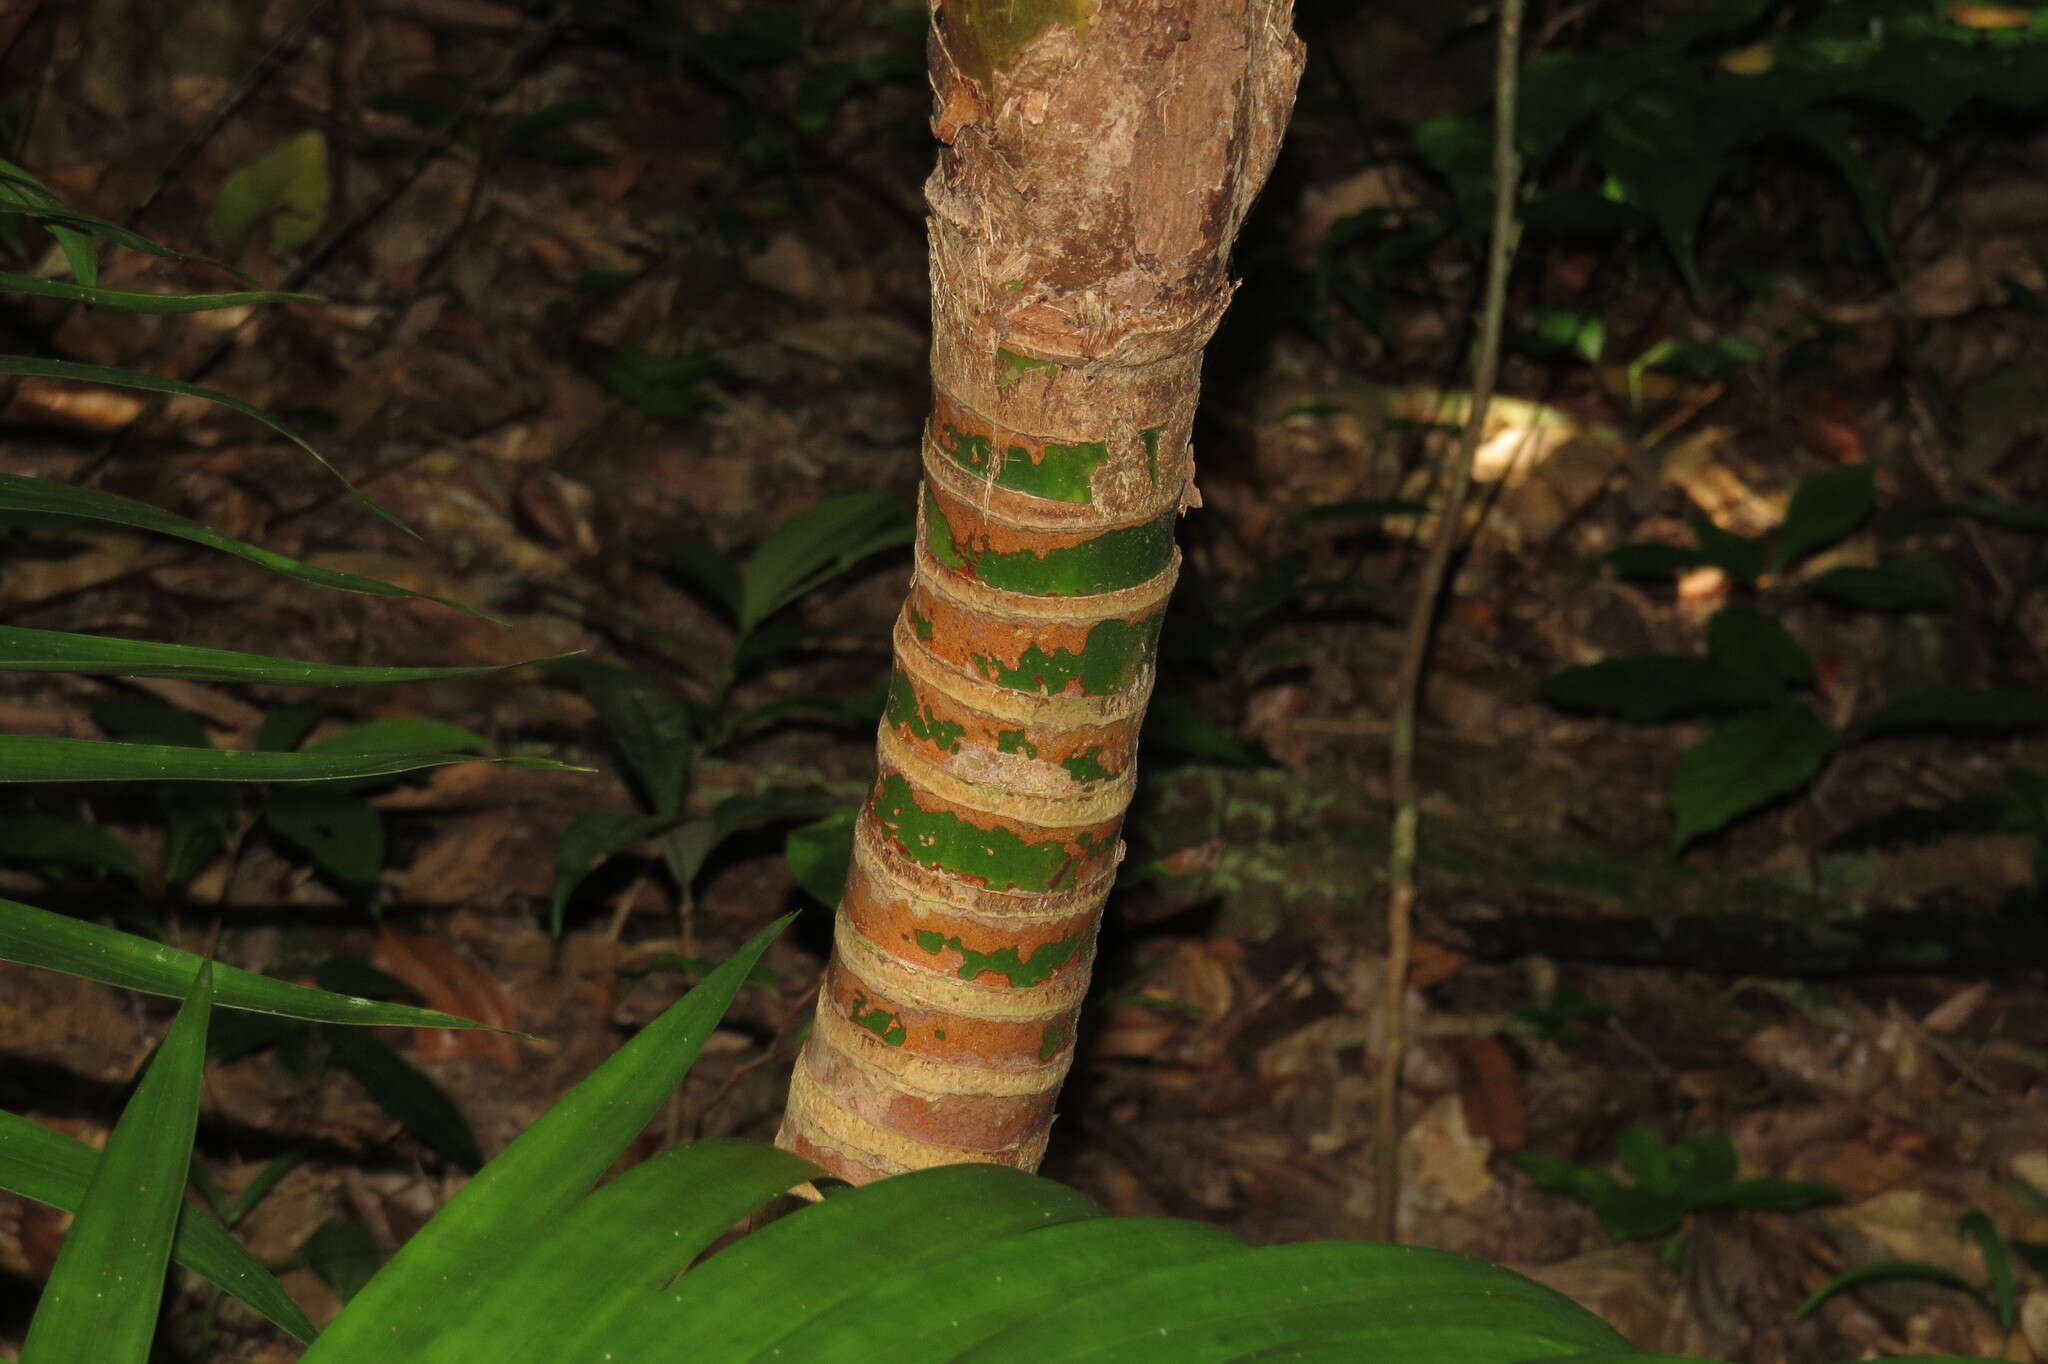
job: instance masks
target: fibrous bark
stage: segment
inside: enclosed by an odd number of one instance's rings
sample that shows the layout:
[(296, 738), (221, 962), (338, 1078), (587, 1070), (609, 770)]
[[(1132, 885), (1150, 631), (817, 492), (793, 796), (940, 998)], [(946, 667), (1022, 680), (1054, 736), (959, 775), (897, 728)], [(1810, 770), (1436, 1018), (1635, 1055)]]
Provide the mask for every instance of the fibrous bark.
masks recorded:
[(862, 813), (815, 1026), (796, 1067), (779, 1142), (855, 1183), (908, 1169), (976, 1160), (1036, 1168), (1068, 1064), (1104, 899), (1114, 875), (1162, 616), (1179, 565), (1173, 526), (1197, 498), (1189, 440), (1203, 350), (1231, 297), (1226, 252), (1273, 162), (1303, 61), (1285, 0), (933, 0), (929, 46), (941, 159), (928, 184), (933, 304), (933, 411), (925, 434), (915, 577), (895, 630), (896, 676), (879, 736), (877, 784)]

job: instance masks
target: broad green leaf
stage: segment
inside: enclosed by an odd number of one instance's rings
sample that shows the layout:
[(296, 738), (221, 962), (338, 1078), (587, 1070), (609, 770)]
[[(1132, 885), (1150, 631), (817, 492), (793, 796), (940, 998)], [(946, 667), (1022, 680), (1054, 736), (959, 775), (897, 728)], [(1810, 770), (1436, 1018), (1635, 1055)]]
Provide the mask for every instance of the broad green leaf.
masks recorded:
[(205, 294), (136, 292), (65, 283), (0, 271), (0, 293), (12, 293), (51, 298), (143, 314), (178, 314), (288, 302), (323, 302), (316, 295), (264, 290)]
[(1877, 610), (1898, 611), (1944, 609), (1953, 603), (1955, 591), (1952, 579), (1934, 564), (1910, 560), (1869, 566), (1842, 566), (1804, 582), (1804, 587), (1813, 594), (1854, 607)]
[(1673, 850), (1683, 849), (1690, 841), (1803, 786), (1819, 774), (1833, 752), (1836, 740), (1833, 730), (1803, 702), (1788, 702), (1765, 711), (1724, 721), (1681, 756), (1667, 793), (1676, 818)]
[(1847, 535), (1869, 514), (1875, 499), (1874, 473), (1869, 465), (1851, 465), (1817, 474), (1804, 479), (1792, 495), (1771, 562), (1774, 570), (1780, 572)]
[(50, 1275), (21, 1352), (21, 1364), (147, 1364), (196, 1134), (207, 1020), (213, 995), (211, 963), (202, 963), (190, 992), (110, 1136)]
[(380, 1108), (423, 1144), (449, 1162), (471, 1172), (485, 1164), (469, 1124), (453, 1100), (433, 1080), (372, 1034), (353, 1029), (328, 1032), (326, 1039), (333, 1058)]
[(286, 140), (230, 175), (224, 182), (211, 212), (210, 225), (215, 235), (231, 252), (238, 249), (248, 232), (259, 223), (268, 220), (272, 242), (280, 249), (303, 245), (319, 231), (325, 216), (330, 190), (326, 138), (320, 131), (307, 131)]
[(1715, 661), (1673, 655), (1649, 655), (1614, 659), (1566, 670), (1544, 680), (1538, 692), (1545, 701), (1562, 708), (1608, 714), (1635, 721), (1658, 721), (1695, 713), (1744, 709), (1770, 703), (1782, 692), (1780, 684), (1735, 672)]
[(863, 1291), (797, 1328), (774, 1345), (781, 1357), (819, 1362), (888, 1359), (893, 1364), (946, 1364), (965, 1345), (998, 1336), (1013, 1324), (1059, 1313), (1073, 1294), (1143, 1272), (1187, 1264), (1243, 1249), (1243, 1240), (1221, 1228), (1201, 1223), (1161, 1219), (1093, 1218), (1024, 1231), (954, 1255), (911, 1274), (878, 1277)]
[(1707, 624), (1707, 639), (1711, 658), (1735, 673), (1767, 685), (1805, 685), (1814, 682), (1815, 672), (1811, 657), (1776, 617), (1750, 608), (1733, 606), (1722, 609)]
[(0, 671), (53, 672), (304, 686), (330, 686), (405, 682), (477, 675), (521, 664), (460, 667), (392, 667), (326, 664), (232, 651), (0, 625)]
[(261, 751), (289, 751), (295, 749), (318, 724), (324, 713), (321, 707), (313, 705), (295, 705), (279, 707), (266, 712), (259, 726), (254, 746)]
[(1605, 1171), (1542, 1152), (1520, 1152), (1510, 1156), (1508, 1161), (1540, 1188), (1572, 1196), (1592, 1205), (1623, 1187), (1614, 1177)]
[[(136, 500), (43, 479), (0, 473), (0, 511), (19, 511), (111, 523), (171, 536), (230, 554), (289, 577), (318, 586), (367, 595), (428, 600), (488, 621), (496, 618), (452, 600), (419, 593), (372, 578), (311, 565), (220, 534), (197, 523)], [(24, 372), (7, 368), (12, 359), (0, 356), (0, 372)]]
[(142, 871), (131, 850), (111, 830), (102, 825), (44, 815), (24, 814), (0, 818), (0, 857), (16, 863), (56, 863), (109, 871), (138, 880)]
[(1019, 1364), (1056, 1358), (1064, 1364), (1216, 1364), (1311, 1342), (1319, 1360), (1427, 1361), (1431, 1364), (1482, 1364), (1625, 1347), (1626, 1342), (1596, 1316), (1550, 1289), (1482, 1261), (1417, 1247), (1326, 1242), (1244, 1249), (1187, 1264), (1142, 1270), (1069, 1295), (1056, 1312), (1043, 1312), (953, 1357), (963, 1364)]
[(1619, 1185), (1591, 1205), (1606, 1233), (1617, 1241), (1633, 1241), (1663, 1237), (1678, 1229), (1697, 1205), (1684, 1193), (1666, 1188), (1641, 1185)]
[(208, 749), (212, 746), (203, 720), (193, 712), (148, 694), (117, 693), (101, 698), (92, 705), (89, 713), (95, 725), (111, 738), (132, 743)]
[[(392, 775), (432, 767), (479, 760), (473, 754), (446, 752), (357, 753), (320, 751), (286, 752), (200, 749), (176, 745), (127, 743), (31, 735), (0, 735), (0, 781), (48, 782), (155, 780), (234, 781), (307, 781)], [(504, 759), (511, 765), (563, 770), (560, 765), (537, 759)]]
[(785, 840), (785, 857), (797, 885), (820, 904), (834, 909), (840, 900), (851, 865), (855, 828), (861, 806), (853, 805), (791, 830)]
[[(198, 1208), (187, 1208), (180, 1220), (171, 1255), (178, 1262), (265, 1316), (301, 1341), (310, 1341), (317, 1331), (281, 1285), (212, 1214)], [(101, 1156), (79, 1140), (0, 1110), (0, 1188), (69, 1213), (79, 1210)]]
[[(668, 1342), (687, 1339), (697, 1357), (708, 1360), (768, 1359), (781, 1339), (805, 1320), (893, 1277), (914, 1276), (956, 1254), (1026, 1229), (1106, 1216), (1086, 1197), (1053, 1182), (1003, 1167), (960, 1165), (930, 1169), (846, 1191), (770, 1224), (693, 1268), (672, 1292), (651, 1297), (638, 1312), (577, 1337), (565, 1358), (586, 1358), (608, 1349), (622, 1359), (658, 1358)], [(780, 1311), (733, 1312), (735, 1302), (779, 1302)], [(795, 1284), (804, 1285), (800, 1299), (787, 1292)]]
[(1676, 1182), (1672, 1152), (1653, 1129), (1642, 1123), (1634, 1123), (1623, 1129), (1616, 1138), (1616, 1155), (1620, 1166), (1642, 1186), (1659, 1190), (1671, 1190)]
[(651, 1299), (673, 1293), (676, 1279), (713, 1241), (778, 1195), (823, 1173), (802, 1158), (760, 1143), (713, 1138), (663, 1152), (607, 1183), (539, 1232), (531, 1249), (503, 1268), (471, 1299), (444, 1304), (439, 1334), (412, 1364), (467, 1364), (480, 1360), (540, 1360), (601, 1359), (622, 1320), (646, 1309)]
[(1894, 1259), (1886, 1259), (1858, 1265), (1837, 1275), (1808, 1297), (1796, 1311), (1795, 1317), (1802, 1319), (1831, 1297), (1843, 1290), (1868, 1283), (1902, 1279), (1934, 1283), (1953, 1288), (1983, 1303), (1984, 1295), (1977, 1286), (1949, 1270), (1923, 1262)]
[[(0, 898), (0, 959), (56, 971), (148, 993), (181, 998), (189, 989), (203, 958), (137, 936)], [(379, 1002), (312, 989), (223, 965), (213, 966), (214, 1002), (219, 1006), (308, 1021), (352, 1025), (476, 1029), (487, 1025), (432, 1010)]]
[(1754, 583), (1762, 573), (1764, 561), (1763, 549), (1757, 540), (1724, 530), (1703, 514), (1695, 513), (1688, 521), (1704, 562), (1720, 568), (1740, 583)]
[(1684, 570), (1706, 564), (1709, 560), (1699, 548), (1652, 543), (1639, 543), (1620, 546), (1606, 554), (1602, 561), (1611, 566), (1623, 577), (1633, 579), (1667, 579)]
[(379, 812), (360, 796), (313, 788), (284, 787), (272, 792), (263, 809), (263, 819), (271, 830), (305, 854), (316, 867), (350, 886), (374, 886), (385, 867), (385, 825)]
[(1667, 1167), (1672, 1186), (1697, 1193), (1738, 1182), (1739, 1161), (1732, 1141), (1725, 1132), (1707, 1132), (1682, 1142), (1668, 1150)]
[(596, 1183), (681, 1081), (755, 963), (790, 920), (786, 916), (768, 927), (597, 1069), (494, 1159), (394, 1256), (304, 1357), (302, 1364), (356, 1364), (359, 1360), (415, 1360), (437, 1336), (441, 1310), (482, 1290)]
[(550, 904), (550, 932), (558, 937), (562, 930), (564, 912), (577, 887), (598, 867), (616, 853), (643, 842), (674, 825), (678, 816), (644, 816), (612, 811), (588, 811), (577, 817), (558, 839), (554, 856), (554, 879)]
[(694, 728), (689, 708), (673, 689), (627, 667), (590, 658), (572, 658), (549, 665), (548, 674), (577, 688), (593, 706), (639, 784), (652, 813), (672, 817), (680, 812), (694, 758)]
[(1957, 687), (1943, 687), (1920, 692), (1891, 702), (1857, 724), (1859, 733), (1875, 734), (1925, 730), (1952, 730), (1966, 732), (2006, 732), (2048, 726), (2048, 694), (2027, 691)]
[(748, 632), (776, 611), (873, 554), (910, 543), (914, 528), (901, 503), (893, 496), (878, 492), (847, 492), (826, 497), (782, 524), (757, 547), (744, 566), (739, 617), (740, 630)]

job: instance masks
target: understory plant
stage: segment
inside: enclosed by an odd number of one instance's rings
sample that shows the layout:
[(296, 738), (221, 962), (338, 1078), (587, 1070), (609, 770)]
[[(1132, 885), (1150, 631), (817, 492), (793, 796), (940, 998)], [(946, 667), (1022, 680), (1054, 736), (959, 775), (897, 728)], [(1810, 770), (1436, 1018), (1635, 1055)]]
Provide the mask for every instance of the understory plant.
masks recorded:
[[(1956, 601), (1954, 577), (1940, 560), (1913, 553), (1805, 572), (1808, 561), (1839, 543), (1869, 517), (1876, 501), (1872, 468), (1858, 464), (1814, 474), (1800, 483), (1774, 536), (1748, 537), (1722, 529), (1700, 512), (1692, 516), (1693, 545), (1631, 544), (1612, 551), (1606, 561), (1625, 577), (1668, 580), (1677, 572), (1707, 566), (1725, 573), (1733, 600), (1706, 623), (1704, 656), (1668, 654), (1623, 656), (1562, 671), (1543, 682), (1541, 695), (1556, 706), (1639, 722), (1660, 722), (1701, 715), (1714, 716), (1710, 731), (1681, 754), (1666, 792), (1674, 820), (1674, 851), (1813, 784), (1843, 746), (1879, 736), (1937, 731), (1995, 734), (2048, 726), (2048, 696), (2027, 690), (1946, 685), (1907, 691), (1839, 728), (1815, 703), (1832, 685), (1825, 670), (1780, 619), (1784, 608), (1802, 599), (1864, 612), (1944, 612)], [(2004, 796), (1973, 812), (1977, 827), (2045, 833), (2041, 776), (2015, 768)], [(1934, 511), (1983, 517), (2021, 528), (2021, 508), (1998, 503), (1952, 503)], [(1940, 824), (1939, 815), (1924, 811), (1895, 830), (1901, 838)], [(1861, 835), (1880, 840), (1887, 831), (1873, 827)]]

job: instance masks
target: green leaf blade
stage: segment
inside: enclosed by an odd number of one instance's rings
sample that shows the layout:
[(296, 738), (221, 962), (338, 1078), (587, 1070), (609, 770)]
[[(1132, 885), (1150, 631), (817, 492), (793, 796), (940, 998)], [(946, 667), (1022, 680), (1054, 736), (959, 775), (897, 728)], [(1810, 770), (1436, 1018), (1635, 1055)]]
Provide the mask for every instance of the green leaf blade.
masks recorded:
[(1805, 786), (1823, 769), (1834, 749), (1837, 736), (1804, 702), (1787, 702), (1769, 710), (1724, 721), (1680, 758), (1667, 794), (1676, 819), (1673, 847), (1678, 851), (1702, 835), (1716, 831), (1738, 817)]

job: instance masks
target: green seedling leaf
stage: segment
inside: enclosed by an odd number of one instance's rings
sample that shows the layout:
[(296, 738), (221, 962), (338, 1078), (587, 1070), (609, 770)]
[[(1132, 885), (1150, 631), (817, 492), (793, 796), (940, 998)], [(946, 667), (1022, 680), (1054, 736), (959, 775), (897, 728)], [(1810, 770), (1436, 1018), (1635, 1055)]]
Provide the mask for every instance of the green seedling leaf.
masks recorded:
[[(267, 1317), (300, 1341), (311, 1341), (317, 1330), (281, 1285), (210, 1212), (188, 1207), (181, 1218), (170, 1252), (176, 1261)], [(78, 1140), (11, 1113), (0, 1111), (0, 1188), (67, 1213), (80, 1210), (101, 1155)]]
[(1719, 611), (1707, 624), (1707, 637), (1710, 656), (1729, 671), (1767, 686), (1810, 685), (1816, 679), (1812, 659), (1776, 617), (1746, 607), (1732, 606)]
[(1791, 701), (1765, 711), (1724, 721), (1680, 757), (1667, 794), (1677, 820), (1673, 848), (1679, 851), (1696, 838), (1721, 828), (1732, 820), (1805, 786), (1820, 772), (1833, 752), (1837, 736), (1804, 702)]
[(1808, 580), (1804, 585), (1813, 594), (1854, 607), (1884, 611), (1942, 610), (1953, 604), (1955, 592), (1952, 580), (1934, 564), (1909, 560), (1868, 567), (1842, 566)]
[[(135, 500), (47, 480), (0, 473), (0, 511), (18, 511), (123, 525), (181, 539), (239, 557), (285, 576), (317, 586), (372, 596), (428, 600), (497, 624), (495, 618), (453, 600), (414, 592), (379, 580), (336, 570), (319, 568), (215, 532), (199, 524)], [(10, 359), (0, 356), (0, 372), (22, 372), (7, 370)], [(377, 509), (384, 518), (398, 524), (389, 514)]]
[(565, 909), (578, 886), (604, 862), (617, 853), (645, 841), (674, 826), (679, 817), (671, 815), (644, 816), (613, 811), (590, 811), (578, 816), (558, 840), (554, 856), (554, 880), (550, 903), (550, 933), (558, 938), (562, 931)]
[(102, 825), (44, 815), (23, 814), (0, 820), (0, 856), (11, 862), (31, 864), (62, 864), (115, 873), (137, 881), (142, 873), (135, 856), (117, 835)]
[(781, 525), (758, 546), (744, 566), (739, 621), (741, 631), (749, 631), (783, 607), (874, 554), (910, 543), (913, 526), (897, 498), (881, 492), (848, 492), (828, 496)]
[(261, 751), (291, 751), (299, 746), (324, 716), (321, 707), (310, 705), (280, 707), (267, 712), (260, 723), (254, 746)]
[(1753, 584), (1762, 573), (1764, 561), (1762, 545), (1757, 541), (1722, 529), (1704, 514), (1696, 513), (1688, 519), (1704, 563), (1720, 568), (1739, 583)]
[(366, 801), (357, 796), (321, 790), (285, 787), (273, 792), (262, 813), (271, 831), (304, 853), (322, 871), (352, 887), (374, 886), (385, 867), (385, 830), (382, 816)]
[(1776, 1178), (1730, 1178), (1725, 1184), (1702, 1187), (1696, 1195), (1695, 1206), (1703, 1208), (1713, 1207), (1764, 1211), (1790, 1212), (1841, 1201), (1841, 1192), (1829, 1184)]
[(138, 743), (208, 749), (211, 743), (203, 722), (196, 714), (153, 696), (137, 694), (115, 694), (94, 702), (90, 713), (95, 725), (112, 738)]
[(1865, 519), (1875, 502), (1874, 472), (1869, 465), (1852, 465), (1810, 476), (1801, 482), (1790, 501), (1771, 562), (1774, 571), (1782, 572), (1809, 555), (1840, 540)]
[(237, 251), (251, 229), (267, 221), (273, 244), (282, 250), (303, 245), (318, 232), (324, 220), (330, 192), (326, 138), (320, 131), (309, 131), (288, 139), (227, 177), (213, 206), (210, 222), (213, 233), (230, 252)]
[(850, 806), (792, 830), (785, 839), (785, 857), (796, 883), (808, 896), (827, 908), (835, 908), (840, 900), (851, 865), (854, 835), (860, 807)]
[(1806, 1299), (1796, 1311), (1795, 1316), (1803, 1319), (1828, 1299), (1841, 1291), (1868, 1283), (1901, 1279), (1934, 1283), (1959, 1290), (1982, 1304), (1984, 1300), (1981, 1290), (1962, 1277), (1946, 1269), (1923, 1262), (1893, 1259), (1886, 1259), (1856, 1266), (1836, 1276)]
[(731, 619), (736, 621), (741, 615), (743, 603), (743, 581), (740, 566), (701, 538), (686, 536), (674, 540), (667, 549), (665, 562), (688, 586), (700, 592)]
[(1706, 554), (1698, 548), (1649, 543), (1623, 545), (1609, 552), (1602, 560), (1625, 578), (1640, 580), (1667, 580), (1683, 570), (1708, 564), (1709, 560)]
[(689, 708), (673, 690), (625, 666), (577, 657), (552, 664), (548, 675), (575, 687), (592, 704), (637, 781), (648, 805), (656, 815), (673, 816), (680, 812), (694, 758), (694, 726)]
[(0, 293), (27, 294), (142, 314), (184, 314), (223, 309), (295, 302), (323, 303), (319, 296), (279, 291), (245, 291), (207, 294), (135, 292), (45, 280), (0, 270)]
[[(232, 1205), (221, 1211), (222, 1221), (230, 1227), (237, 1225), (266, 1198), (287, 1175), (304, 1163), (311, 1155), (310, 1149), (302, 1147), (281, 1153), (265, 1163), (236, 1197)], [(199, 1182), (199, 1173), (205, 1169), (204, 1162), (195, 1155), (192, 1165), (195, 1183)]]
[(330, 1218), (319, 1226), (300, 1247), (297, 1257), (346, 1303), (353, 1300), (378, 1271), (385, 1259), (373, 1233), (363, 1223), (347, 1218)]
[(213, 995), (211, 964), (202, 962), (188, 996), (110, 1136), (54, 1266), (21, 1351), (21, 1364), (148, 1364), (166, 1272), (180, 1216), (197, 1121), (207, 1022)]
[(1603, 1171), (1540, 1152), (1522, 1152), (1509, 1156), (1510, 1162), (1540, 1188), (1569, 1195), (1589, 1204), (1596, 1204), (1624, 1187), (1612, 1176)]
[[(192, 954), (132, 935), (0, 898), (0, 959), (60, 972), (147, 993), (181, 998), (189, 989), (203, 959)], [(279, 981), (225, 965), (214, 966), (215, 1003), (223, 1007), (307, 1021), (352, 1025), (474, 1029), (488, 1026), (437, 1011), (346, 996)]]
[(344, 1364), (363, 1359), (422, 1360), (450, 1310), (475, 1297), (535, 1240), (560, 1221), (608, 1169), (681, 1081), (745, 979), (789, 917), (774, 922), (597, 1069), (484, 1168), (424, 1229), (409, 1240), (304, 1356), (303, 1364)]
[(1856, 730), (1863, 735), (1928, 730), (1951, 730), (1963, 732), (2007, 732), (2048, 726), (2048, 695), (2025, 691), (1955, 687), (1943, 687), (1917, 693), (1888, 704), (1859, 723)]
[(430, 1078), (371, 1033), (354, 1029), (329, 1031), (326, 1038), (333, 1059), (354, 1078), (368, 1096), (409, 1134), (447, 1161), (471, 1172), (485, 1164), (469, 1125), (454, 1101)]
[(719, 405), (719, 400), (704, 384), (719, 374), (720, 366), (708, 356), (669, 356), (633, 343), (616, 348), (608, 357), (600, 373), (601, 381), (614, 393), (659, 420), (678, 423), (688, 422)]
[(1738, 673), (1715, 661), (1672, 655), (1648, 655), (1639, 657), (1612, 659), (1564, 671), (1544, 680), (1538, 692), (1545, 701), (1560, 708), (1606, 714), (1633, 721), (1652, 722), (1705, 712), (1747, 709), (1771, 703), (1782, 691), (1781, 685), (1757, 676)]
[(1604, 321), (1598, 316), (1564, 308), (1546, 308), (1538, 311), (1531, 320), (1528, 333), (1522, 338), (1526, 347), (1538, 355), (1569, 355), (1587, 364), (1598, 364), (1604, 352), (1605, 338)]
[(238, 793), (226, 787), (186, 785), (175, 789), (159, 787), (155, 802), (165, 822), (165, 839), (160, 853), (159, 872), (168, 887), (182, 887), (202, 872), (231, 845), (243, 823)]
[(1957, 1231), (1976, 1242), (1986, 1270), (1989, 1305), (2001, 1330), (2009, 1334), (2017, 1326), (2019, 1309), (2015, 1283), (2005, 1241), (1987, 1215), (1973, 1209), (1960, 1219)]
[(1660, 1191), (1675, 1190), (1679, 1183), (1671, 1151), (1653, 1129), (1643, 1124), (1630, 1124), (1617, 1137), (1616, 1154), (1621, 1167), (1642, 1187)]
[[(443, 752), (361, 753), (314, 751), (284, 753), (241, 750), (197, 749), (183, 746), (70, 739), (47, 736), (0, 735), (0, 782), (53, 782), (144, 780), (241, 781), (308, 781), (393, 775), (438, 766), (478, 760), (472, 754)], [(513, 765), (564, 771), (562, 765), (538, 759), (515, 759)]]
[(407, 682), (476, 675), (522, 664), (461, 667), (389, 667), (325, 664), (223, 650), (0, 625), (0, 671), (61, 672), (119, 676), (175, 678), (200, 681), (308, 686), (331, 686)]
[[(322, 466), (353, 498), (389, 524), (409, 535), (417, 535), (390, 511), (364, 493), (321, 453), (270, 413), (222, 391), (131, 370), (83, 364), (69, 361), (8, 354), (0, 356), (0, 374), (94, 384), (199, 399), (254, 419), (292, 443)], [(289, 575), (329, 586), (344, 586), (339, 580), (355, 576), (320, 570), (217, 536), (167, 513), (136, 503), (151, 513), (158, 522), (146, 527), (220, 548)], [(81, 510), (53, 512), (127, 524), (142, 524), (104, 511)], [(343, 590), (368, 591), (378, 595), (425, 596), (379, 583), (373, 589), (354, 585)], [(424, 597), (476, 617), (502, 623), (487, 614), (450, 599)], [(86, 489), (68, 488), (72, 495), (128, 502)], [(173, 521), (203, 532), (207, 539), (166, 528)]]

